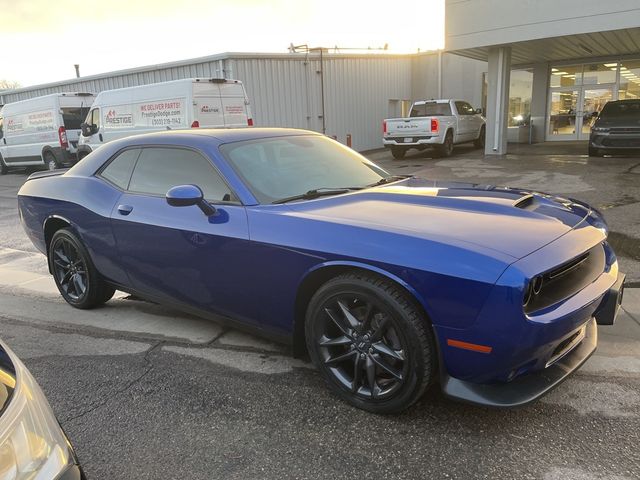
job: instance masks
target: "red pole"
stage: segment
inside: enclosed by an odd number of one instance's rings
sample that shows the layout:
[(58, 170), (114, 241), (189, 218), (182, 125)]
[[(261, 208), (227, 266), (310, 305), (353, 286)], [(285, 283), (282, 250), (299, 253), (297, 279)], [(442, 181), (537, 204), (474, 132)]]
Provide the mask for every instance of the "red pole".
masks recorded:
[(346, 138), (346, 142), (347, 146), (351, 148), (352, 144), (352, 136), (351, 134), (347, 134)]

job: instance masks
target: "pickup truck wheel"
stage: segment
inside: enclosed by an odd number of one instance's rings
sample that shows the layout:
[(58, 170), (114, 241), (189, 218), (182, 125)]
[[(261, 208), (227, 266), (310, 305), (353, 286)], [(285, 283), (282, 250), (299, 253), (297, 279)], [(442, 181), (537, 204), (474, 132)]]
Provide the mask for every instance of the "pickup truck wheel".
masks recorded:
[(480, 128), (480, 132), (478, 137), (474, 142), (474, 146), (478, 148), (484, 148), (485, 144), (486, 130), (484, 125)]
[(447, 157), (451, 156), (454, 147), (453, 142), (453, 135), (451, 131), (448, 131), (445, 137), (444, 143), (437, 148), (438, 154), (443, 157)]
[(406, 148), (398, 147), (391, 147), (391, 152), (394, 159), (403, 159), (405, 156), (407, 150)]
[(0, 158), (0, 175), (4, 175), (8, 173), (8, 168), (4, 162), (4, 161), (1, 155)]

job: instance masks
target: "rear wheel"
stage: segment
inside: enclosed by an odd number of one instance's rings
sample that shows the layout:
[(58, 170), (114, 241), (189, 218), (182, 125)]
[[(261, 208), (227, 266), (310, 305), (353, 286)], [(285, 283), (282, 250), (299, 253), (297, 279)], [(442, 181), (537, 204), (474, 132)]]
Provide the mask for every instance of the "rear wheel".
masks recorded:
[(405, 156), (407, 149), (402, 147), (398, 147), (394, 146), (395, 147), (391, 147), (392, 156), (396, 159), (403, 159)]
[(484, 148), (485, 144), (486, 130), (485, 126), (483, 125), (480, 130), (479, 136), (478, 137), (474, 142), (474, 146), (478, 148)]
[(1, 155), (0, 156), (0, 175), (4, 175), (8, 173), (8, 168), (4, 162), (4, 161)]
[(55, 156), (52, 152), (48, 151), (49, 152), (45, 152), (43, 158), (44, 158), (44, 162), (47, 167), (49, 171), (55, 170), (60, 167), (59, 166)]
[(359, 408), (376, 413), (390, 413), (402, 411), (418, 400), (434, 377), (436, 361), (433, 338), (427, 322), (406, 292), (394, 284), (382, 278), (364, 273), (352, 273), (339, 276), (327, 282), (316, 292), (309, 305), (306, 318), (306, 342), (311, 358), (320, 371), (331, 391), (347, 402)]
[(450, 157), (453, 152), (454, 147), (453, 142), (453, 134), (450, 129), (446, 134), (445, 139), (443, 144), (437, 148), (439, 155), (443, 157)]
[(115, 289), (104, 282), (95, 268), (86, 249), (78, 238), (68, 229), (64, 228), (59, 230), (54, 234), (49, 247), (49, 259), (50, 269), (53, 273), (55, 283), (63, 298), (73, 307), (81, 309), (91, 309), (108, 301), (115, 294)]

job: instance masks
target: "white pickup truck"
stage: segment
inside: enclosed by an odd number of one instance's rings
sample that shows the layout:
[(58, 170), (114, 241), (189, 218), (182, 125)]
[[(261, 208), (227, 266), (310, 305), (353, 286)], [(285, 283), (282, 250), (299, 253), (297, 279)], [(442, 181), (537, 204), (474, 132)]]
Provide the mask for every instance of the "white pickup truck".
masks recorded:
[(460, 100), (444, 99), (413, 102), (409, 118), (397, 118), (383, 120), (383, 143), (385, 147), (391, 149), (393, 157), (397, 159), (403, 158), (408, 150), (412, 148), (423, 150), (429, 147), (434, 147), (440, 156), (450, 156), (455, 144), (472, 142), (479, 148), (484, 147), (485, 135), (485, 120), (478, 110), (474, 110), (468, 102)]

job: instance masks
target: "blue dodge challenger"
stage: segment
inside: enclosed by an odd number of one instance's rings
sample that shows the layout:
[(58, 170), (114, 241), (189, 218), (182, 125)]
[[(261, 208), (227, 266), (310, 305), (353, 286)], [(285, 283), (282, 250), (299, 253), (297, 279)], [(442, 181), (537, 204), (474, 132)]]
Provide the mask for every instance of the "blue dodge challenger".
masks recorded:
[(24, 228), (36, 247), (47, 255), (49, 267), (62, 296), (71, 305), (85, 310), (107, 302), (117, 289), (290, 343), (296, 355), (307, 352), (332, 391), (339, 397), (360, 408), (378, 413), (399, 412), (417, 401), (431, 383), (438, 381), (446, 396), (476, 404), (505, 407), (522, 405), (543, 395), (582, 365), (597, 347), (597, 324), (613, 324), (622, 298), (624, 279), (607, 239), (608, 227), (598, 211), (579, 201), (518, 189), (432, 181), (391, 175), (357, 153), (324, 136), (312, 132), (291, 129), (177, 130), (111, 141), (67, 171), (34, 173), (19, 191), (19, 211)]

